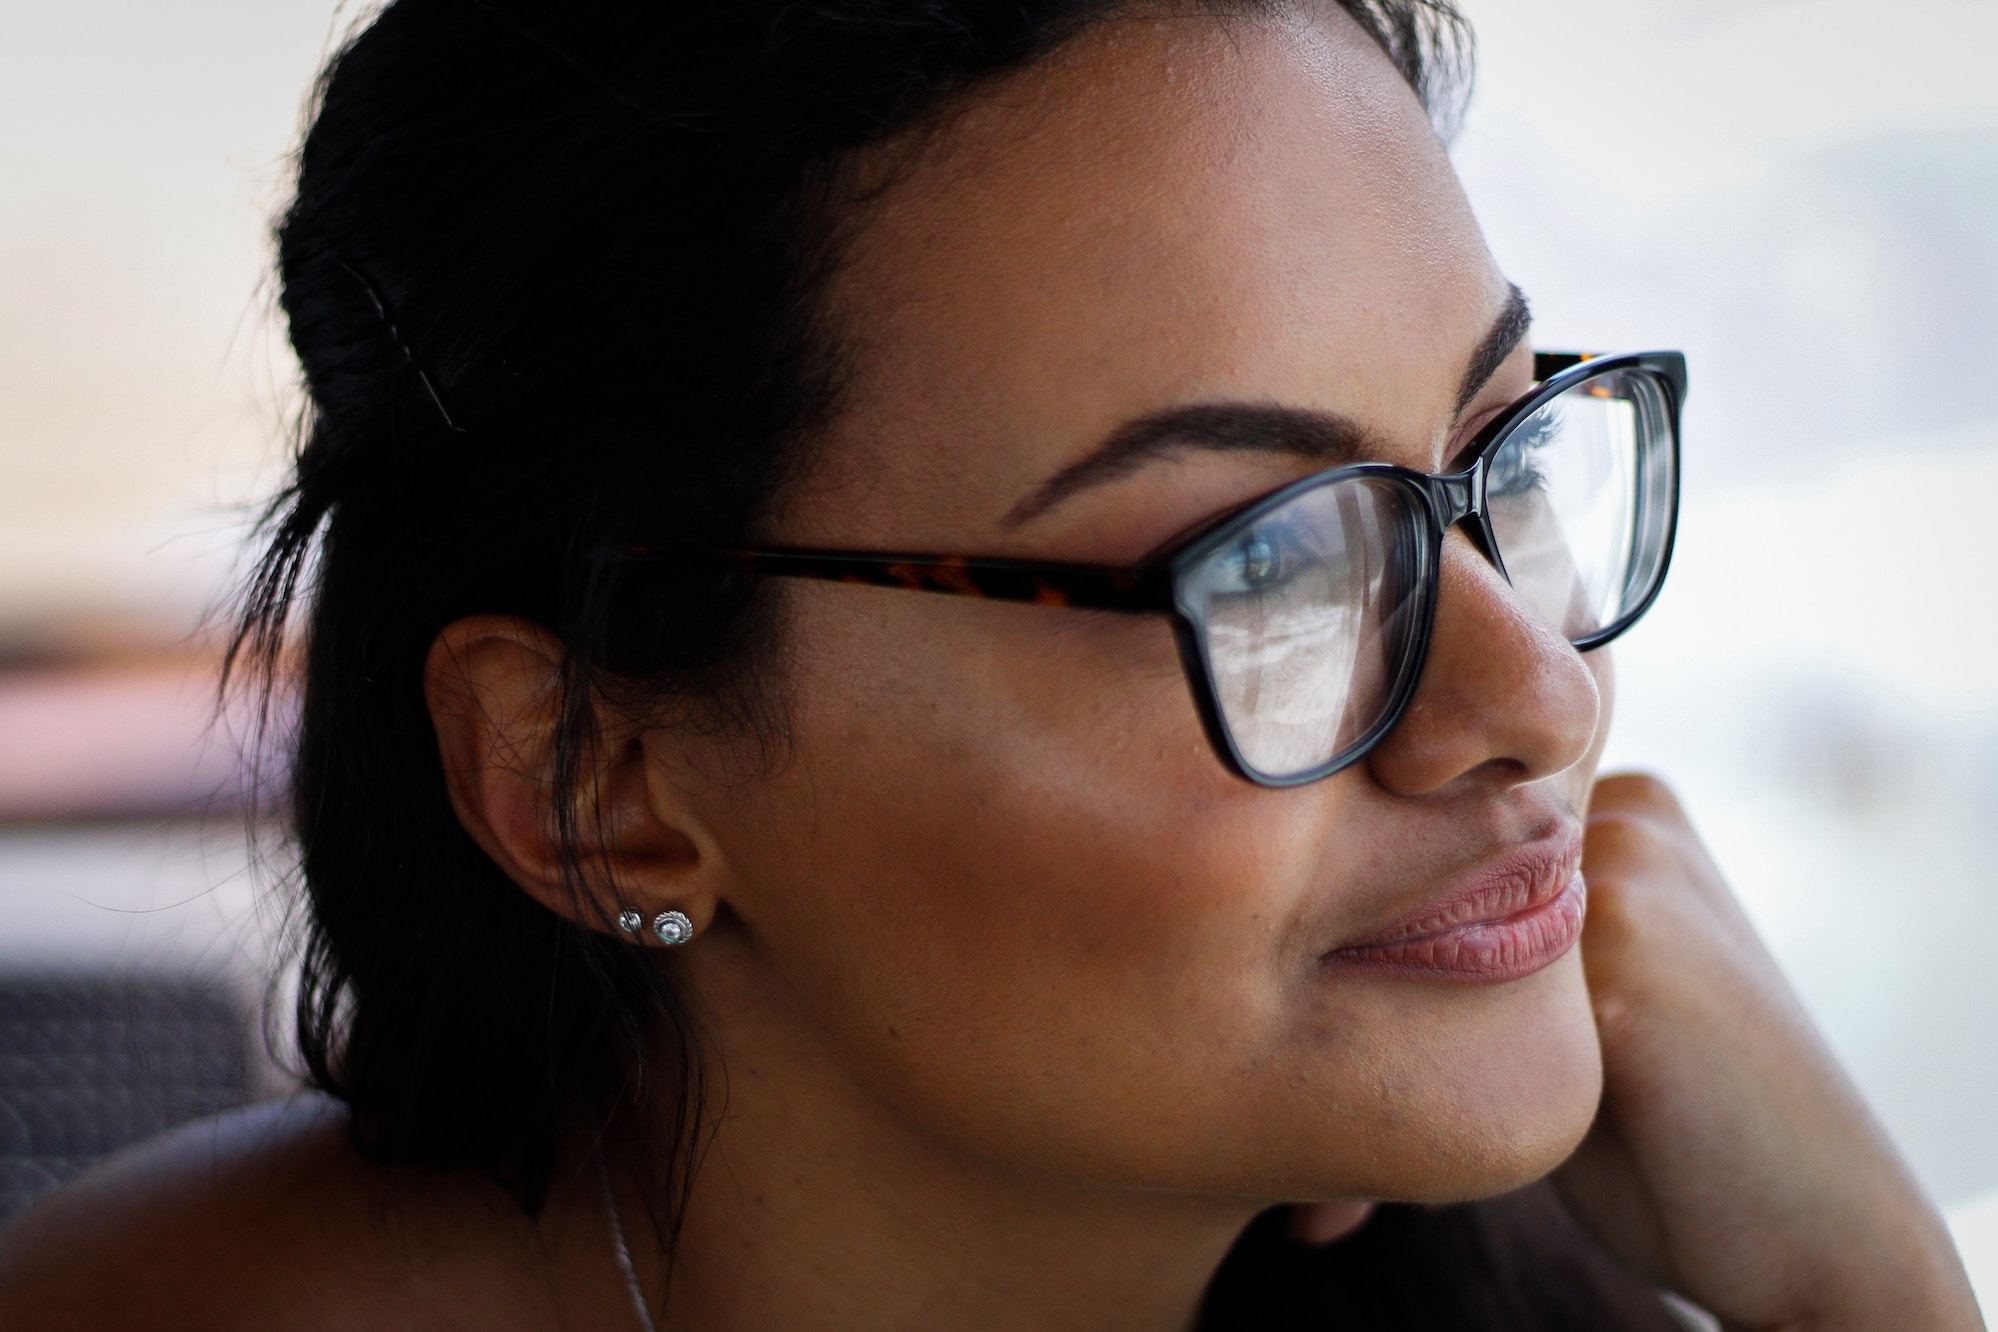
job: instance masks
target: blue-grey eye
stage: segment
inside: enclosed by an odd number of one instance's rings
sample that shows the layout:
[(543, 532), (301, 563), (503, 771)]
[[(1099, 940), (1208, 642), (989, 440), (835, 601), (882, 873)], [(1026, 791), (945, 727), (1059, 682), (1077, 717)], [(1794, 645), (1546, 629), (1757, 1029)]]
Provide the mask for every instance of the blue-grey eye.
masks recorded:
[(1244, 595), (1266, 592), (1283, 584), (1293, 575), (1299, 562), (1286, 533), (1265, 523), (1254, 527), (1214, 555), (1209, 575), (1211, 592), (1221, 596)]
[(1259, 584), (1269, 580), (1277, 569), (1277, 554), (1275, 548), (1260, 531), (1249, 533), (1240, 546), (1241, 566), (1244, 581), (1251, 584)]

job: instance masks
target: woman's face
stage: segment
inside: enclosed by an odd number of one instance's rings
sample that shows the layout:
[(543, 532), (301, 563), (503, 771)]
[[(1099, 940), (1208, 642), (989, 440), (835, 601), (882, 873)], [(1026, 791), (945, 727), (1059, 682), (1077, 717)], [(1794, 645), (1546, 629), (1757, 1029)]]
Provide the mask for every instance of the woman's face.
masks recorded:
[[(1594, 1113), (1601, 1065), (1578, 949), (1524, 978), (1475, 985), (1325, 962), (1327, 950), (1381, 932), (1495, 854), (1579, 819), (1609, 717), (1608, 658), (1577, 653), (1525, 608), (1459, 529), (1447, 537), (1434, 639), (1418, 692), (1402, 721), (1361, 763), (1302, 788), (1263, 789), (1226, 771), (1204, 735), (1167, 620), (787, 579), (789, 760), (746, 790), (717, 788), (701, 808), (727, 873), (715, 926), (675, 957), (729, 1044), (793, 1053), (785, 1077), (839, 1079), (915, 1134), (980, 1160), (1120, 1185), (1276, 1200), (1344, 1196), (1445, 1200), (1493, 1193), (1538, 1177), (1571, 1151)], [(1008, 513), (1125, 420), (1194, 401), (1255, 401), (1331, 411), (1369, 429), (1384, 460), (1442, 471), (1481, 420), (1528, 388), (1531, 353), (1520, 344), (1460, 412), (1459, 387), (1509, 296), (1426, 116), (1386, 58), (1341, 12), (1286, 21), (1145, 17), (1114, 20), (976, 99), (862, 220), (830, 307), (858, 374), (828, 442), (773, 524), (782, 543), (1126, 563), (1194, 521), (1327, 465), (1283, 451), (1175, 449), (1015, 524)]]

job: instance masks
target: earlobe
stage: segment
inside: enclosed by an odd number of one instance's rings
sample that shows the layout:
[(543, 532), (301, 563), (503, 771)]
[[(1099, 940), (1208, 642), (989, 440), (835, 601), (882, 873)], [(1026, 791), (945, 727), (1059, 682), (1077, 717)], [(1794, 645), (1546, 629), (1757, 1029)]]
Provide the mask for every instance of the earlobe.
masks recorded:
[(647, 922), (642, 912), (627, 907), (619, 912), (617, 920), (618, 929), (634, 943), (656, 942), (666, 946), (676, 946), (689, 942), (695, 933), (691, 918), (679, 910), (660, 911)]
[[(564, 877), (555, 774), (561, 710), (562, 643), (544, 628), (516, 617), (481, 615), (456, 620), (439, 633), (426, 659), (423, 690), (435, 730), (449, 803), (466, 831), (507, 876), (545, 907), (577, 923), (649, 944), (684, 942), (712, 912), (717, 864), (690, 808), (658, 809), (642, 737), (598, 709), (594, 742), (582, 743), (569, 802), (576, 860), (590, 889), (579, 898)], [(637, 931), (623, 929), (626, 913), (640, 917)], [(667, 913), (677, 918), (661, 933), (653, 925)]]

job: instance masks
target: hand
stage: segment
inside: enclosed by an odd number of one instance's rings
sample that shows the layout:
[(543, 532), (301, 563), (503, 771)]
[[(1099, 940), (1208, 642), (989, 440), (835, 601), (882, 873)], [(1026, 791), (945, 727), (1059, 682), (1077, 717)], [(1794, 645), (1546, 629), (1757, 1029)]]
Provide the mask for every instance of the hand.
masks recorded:
[(1617, 774), (1598, 780), (1590, 799), (1583, 862), (1589, 902), (1581, 949), (1604, 1053), (1605, 1091), (1596, 1121), (1578, 1151), (1551, 1178), (1568, 1207), (1605, 1247), (1658, 1283), (1707, 1308), (1730, 1327), (1763, 1329), (1920, 1328), (1941, 1332), (1984, 1328), (1966, 1277), (1944, 1225), (1812, 1024), (1665, 784), (1642, 774)]
[(1333, 1201), (1292, 1204), (1288, 1219), (1288, 1232), (1291, 1238), (1304, 1243), (1325, 1244), (1343, 1238), (1357, 1229), (1371, 1214), (1376, 1204), (1370, 1199), (1342, 1199)]

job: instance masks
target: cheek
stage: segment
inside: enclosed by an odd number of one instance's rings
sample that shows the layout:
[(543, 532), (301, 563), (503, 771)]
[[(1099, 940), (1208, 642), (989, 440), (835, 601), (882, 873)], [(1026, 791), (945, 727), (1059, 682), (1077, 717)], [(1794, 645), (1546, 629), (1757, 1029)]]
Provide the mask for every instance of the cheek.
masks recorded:
[[(815, 646), (791, 696), (795, 759), (759, 802), (769, 835), (754, 839), (754, 927), (793, 985), (808, 987), (815, 1014), (893, 1098), (999, 1151), (1068, 1156), (1077, 1169), (1128, 1170), (1097, 1155), (1136, 1142), (1141, 1156), (1178, 1153), (1161, 1136), (1196, 1137), (1225, 1106), (1232, 1064), (1268, 1057), (1285, 1021), (1301, 898), (1322, 881), (1323, 800), (1276, 799), (1227, 772), (1207, 744), (1164, 617), (1109, 620), (1057, 610), (888, 593), (908, 604), (869, 610), (868, 621), (801, 606), (793, 632)], [(1174, 1120), (1167, 1110), (1204, 1097), (1215, 1110)]]
[(1495, 1162), (1495, 1123), (1539, 1158), (1572, 1128), (1572, 1104), (1591, 1094), (1572, 1039), (1532, 1043), (1553, 1010), (1588, 1011), (1569, 961), (1503, 991), (1418, 994), (1328, 985), (1311, 964), (1323, 939), (1325, 887), (1394, 858), (1359, 835), (1370, 795), (1357, 774), (1282, 793), (1252, 786), (1225, 770), (1206, 742), (1164, 618), (1141, 622), (963, 600), (837, 589), (800, 607), (792, 632), (813, 647), (792, 690), (793, 762), (756, 800), (756, 827), (738, 830), (742, 870), (754, 887), (742, 914), (802, 1023), (885, 1103), (936, 1136), (989, 1157), (1128, 1184), (1234, 1190), (1275, 1198), (1329, 1196), (1360, 1180), (1448, 1190), (1519, 1165)]

